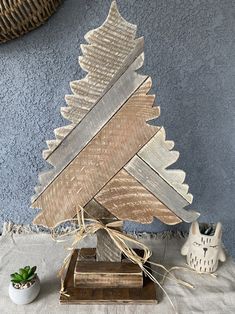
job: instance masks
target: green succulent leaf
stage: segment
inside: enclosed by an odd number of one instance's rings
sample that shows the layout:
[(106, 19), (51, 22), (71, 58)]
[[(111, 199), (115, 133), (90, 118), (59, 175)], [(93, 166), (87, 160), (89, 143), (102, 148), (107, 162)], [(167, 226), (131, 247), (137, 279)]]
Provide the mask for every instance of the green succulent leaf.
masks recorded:
[(16, 273), (15, 278), (18, 280), (22, 280), (23, 278), (21, 275), (17, 274)]
[(22, 277), (25, 272), (26, 272), (25, 269), (20, 268), (19, 271), (19, 273)]
[(35, 267), (31, 267), (33, 268), (31, 269), (33, 272), (34, 274), (37, 268), (37, 266), (33, 266)]
[(24, 268), (28, 273), (30, 269), (30, 266), (25, 266)]
[(22, 276), (23, 280), (27, 280), (28, 276), (28, 273), (25, 271)]
[(24, 269), (20, 269), (19, 271), (21, 276), (23, 279), (24, 281), (28, 276), (28, 272)]
[(37, 268), (35, 265), (34, 267), (32, 267), (28, 273), (29, 276), (33, 275), (35, 272)]
[(27, 278), (27, 281), (30, 281), (36, 277), (36, 274), (35, 274), (31, 275), (31, 276)]
[(20, 275), (16, 273), (14, 277), (14, 281), (15, 280), (23, 281), (23, 277)]
[(24, 268), (20, 268), (18, 274), (17, 272), (10, 274), (11, 282), (16, 283), (24, 283), (33, 279), (37, 274), (35, 272), (37, 268), (36, 266), (30, 268), (30, 266), (25, 266)]

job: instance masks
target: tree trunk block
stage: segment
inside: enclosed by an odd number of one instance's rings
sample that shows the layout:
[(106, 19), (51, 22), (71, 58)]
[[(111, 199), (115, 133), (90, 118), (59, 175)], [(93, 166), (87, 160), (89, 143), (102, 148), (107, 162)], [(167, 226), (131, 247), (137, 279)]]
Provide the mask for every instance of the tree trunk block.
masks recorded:
[(96, 256), (96, 260), (98, 261), (121, 262), (121, 257), (122, 253), (121, 252), (117, 247), (113, 241), (110, 237), (106, 230), (102, 230), (102, 229), (97, 231), (97, 241)]

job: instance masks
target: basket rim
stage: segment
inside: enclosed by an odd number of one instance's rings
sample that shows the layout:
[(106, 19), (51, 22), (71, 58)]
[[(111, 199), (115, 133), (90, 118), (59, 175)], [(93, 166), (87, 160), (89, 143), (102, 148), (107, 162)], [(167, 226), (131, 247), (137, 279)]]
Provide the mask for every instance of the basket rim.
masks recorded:
[[(42, 7), (43, 5), (48, 6), (52, 4), (54, 4), (54, 9), (58, 6), (56, 5), (62, 2), (62, 0), (0, 0), (0, 16), (2, 16), (6, 14), (7, 13), (14, 12), (18, 11), (19, 7), (24, 6), (24, 7), (33, 5), (33, 6), (37, 7), (36, 10)], [(6, 4), (8, 2), (13, 2), (13, 4), (9, 6), (9, 3), (7, 7)]]

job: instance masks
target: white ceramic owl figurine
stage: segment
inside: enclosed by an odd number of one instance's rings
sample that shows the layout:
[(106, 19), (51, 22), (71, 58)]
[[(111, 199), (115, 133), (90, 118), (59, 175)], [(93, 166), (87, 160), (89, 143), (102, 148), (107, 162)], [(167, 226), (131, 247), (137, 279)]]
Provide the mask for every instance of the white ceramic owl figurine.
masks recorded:
[[(208, 229), (208, 225), (202, 224), (199, 225), (197, 221), (192, 223), (187, 241), (183, 246), (181, 250), (181, 254), (187, 256), (187, 262), (189, 266), (198, 272), (203, 273), (211, 273), (215, 271), (218, 267), (218, 262), (220, 261), (224, 262), (226, 260), (226, 256), (223, 248), (221, 240), (222, 234), (222, 226), (220, 222), (213, 228), (212, 226)], [(207, 232), (211, 228), (212, 233)], [(207, 228), (204, 227), (207, 226)]]

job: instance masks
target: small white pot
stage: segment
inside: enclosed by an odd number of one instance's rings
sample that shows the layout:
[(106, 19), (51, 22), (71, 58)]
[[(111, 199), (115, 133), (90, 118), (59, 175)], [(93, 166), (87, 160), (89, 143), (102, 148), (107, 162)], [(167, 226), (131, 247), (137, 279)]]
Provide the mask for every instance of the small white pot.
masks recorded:
[(207, 224), (199, 224), (196, 220), (191, 225), (188, 238), (186, 242), (183, 246), (181, 250), (181, 254), (187, 256), (187, 264), (197, 272), (202, 273), (212, 273), (217, 270), (219, 261), (225, 262), (226, 256), (222, 244), (221, 240), (222, 236), (222, 224), (218, 222), (212, 235), (207, 235), (201, 232), (201, 228), (204, 225), (210, 226)]
[(9, 295), (13, 303), (21, 305), (30, 303), (35, 300), (38, 295), (40, 291), (40, 281), (38, 277), (37, 277), (33, 285), (28, 288), (22, 289), (16, 289), (13, 285), (12, 281), (9, 286)]

